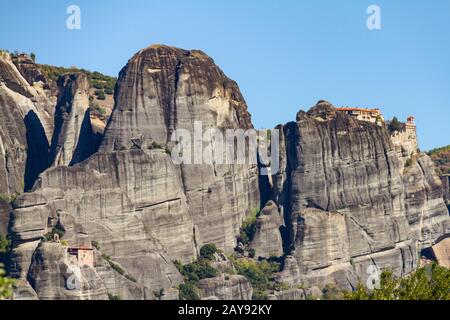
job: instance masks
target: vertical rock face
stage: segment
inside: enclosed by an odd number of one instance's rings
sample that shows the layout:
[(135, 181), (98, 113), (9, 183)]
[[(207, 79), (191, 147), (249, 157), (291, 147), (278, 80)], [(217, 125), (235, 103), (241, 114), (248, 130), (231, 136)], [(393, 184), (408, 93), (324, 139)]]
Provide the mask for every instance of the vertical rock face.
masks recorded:
[(322, 100), (307, 113), (299, 112), (296, 122), (284, 125), (281, 142), (285, 145), (279, 149), (285, 150), (285, 159), (280, 160), (287, 165), (273, 178), (274, 196), (283, 208), (288, 231), (286, 236), (299, 266), (302, 282), (308, 285), (321, 285), (331, 281), (348, 288), (355, 284), (357, 278), (365, 275), (367, 266), (371, 264), (392, 269), (398, 274), (410, 273), (416, 266), (417, 252), (421, 245), (430, 245), (441, 235), (448, 232), (448, 215), (441, 197), (440, 184), (433, 171), (433, 167), (426, 156), (419, 157), (416, 166), (403, 175), (403, 166), (385, 129), (335, 112), (334, 106)]
[(36, 82), (42, 82), (43, 85), (47, 85), (48, 80), (46, 78), (42, 73), (35, 63), (31, 58), (26, 55), (13, 56), (11, 60), (17, 68), (20, 73), (31, 86)]
[(448, 207), (450, 206), (450, 175), (442, 175), (441, 178), (443, 193), (444, 199)]
[[(65, 230), (64, 239), (71, 245), (79, 245), (81, 237), (88, 235), (90, 241), (100, 243), (101, 254), (107, 257), (137, 281), (138, 287), (129, 294), (139, 294), (133, 298), (151, 297), (153, 290), (164, 288), (168, 290), (178, 284), (182, 279), (171, 261), (177, 259), (188, 261), (193, 259), (195, 252), (192, 234), (193, 224), (188, 212), (184, 195), (175, 169), (168, 156), (162, 151), (130, 150), (110, 153), (97, 153), (87, 161), (72, 167), (61, 166), (52, 168), (41, 175), (33, 193), (21, 195), (14, 203), (15, 209), (12, 216), (10, 234), (13, 238), (13, 262), (16, 266), (15, 275), (22, 278), (27, 276), (30, 264), (29, 258), (36, 249), (42, 236), (53, 228), (54, 224), (48, 221), (59, 221)], [(113, 278), (114, 270), (104, 270), (100, 277), (116, 281), (109, 285), (110, 292), (119, 292), (126, 282), (131, 282), (124, 278)]]
[(83, 73), (64, 74), (58, 79), (59, 95), (55, 115), (55, 130), (53, 134), (52, 143), (50, 153), (50, 160), (52, 166), (61, 165), (73, 165), (87, 158), (96, 151), (95, 140), (91, 125), (89, 111), (89, 92), (90, 86), (87, 76)]
[(19, 193), (23, 191), (23, 179), (25, 171), (27, 142), (26, 139), (26, 128), (20, 110), (16, 106), (11, 96), (5, 94), (7, 90), (4, 83), (0, 82), (0, 192), (5, 198), (17, 192)]
[(450, 231), (450, 221), (447, 209), (443, 200), (442, 189), (442, 182), (435, 172), (435, 168), (431, 159), (426, 154), (420, 154), (413, 162), (411, 166), (405, 168), (403, 176), (406, 200), (405, 207), (408, 221), (414, 238), (420, 241), (423, 247), (429, 247), (433, 245), (435, 241)]
[[(82, 130), (75, 118), (83, 116), (85, 99), (85, 79), (80, 75), (68, 75), (60, 79), (61, 96), (58, 101), (56, 129), (52, 146), (52, 156), (55, 166), (40, 175), (33, 192), (18, 197), (14, 203), (10, 232), (13, 239), (12, 274), (21, 279), (27, 279), (40, 296), (39, 281), (33, 268), (33, 260), (40, 245), (42, 236), (51, 231), (57, 223), (65, 228), (64, 240), (71, 246), (80, 244), (81, 239), (100, 243), (96, 272), (105, 284), (108, 293), (123, 295), (128, 298), (141, 299), (153, 298), (153, 291), (177, 292), (174, 288), (183, 280), (171, 261), (179, 259), (187, 263), (195, 258), (198, 247), (210, 241), (229, 251), (236, 245), (236, 239), (242, 219), (259, 203), (256, 165), (175, 165), (164, 149), (171, 146), (168, 141), (172, 132), (177, 128), (192, 129), (193, 121), (202, 121), (203, 127), (251, 129), (250, 118), (244, 101), (235, 83), (224, 76), (207, 56), (200, 52), (164, 47), (152, 47), (138, 53), (121, 72), (116, 93), (116, 105), (105, 133), (105, 138), (99, 151), (86, 160), (69, 167), (58, 164), (73, 164)], [(117, 268), (108, 268), (108, 264), (121, 267), (122, 277), (115, 275)]]
[(255, 249), (255, 256), (258, 257), (268, 258), (273, 257), (278, 257), (283, 255), (283, 245), (280, 230), (280, 228), (283, 224), (283, 220), (278, 211), (278, 209), (275, 203), (270, 200), (263, 209), (260, 216), (256, 219), (256, 231), (254, 237), (251, 242), (250, 247)]
[(162, 145), (170, 141), (171, 134), (176, 128), (193, 129), (194, 121), (202, 121), (204, 127), (211, 126), (229, 128), (252, 128), (251, 120), (244, 100), (235, 82), (227, 78), (219, 68), (215, 65), (213, 60), (200, 51), (189, 51), (166, 46), (154, 45), (137, 53), (120, 72), (117, 89), (115, 95), (116, 105), (102, 145), (102, 150), (121, 149), (130, 149), (137, 141), (144, 148), (155, 142)]
[[(176, 164), (168, 153), (178, 145), (171, 138), (181, 128), (193, 135), (199, 122), (203, 129), (216, 129), (220, 132), (230, 129), (252, 129), (251, 119), (244, 100), (235, 82), (227, 78), (208, 56), (200, 51), (190, 51), (164, 46), (152, 46), (137, 53), (121, 71), (115, 94), (116, 103), (98, 152), (92, 132), (89, 113), (89, 82), (84, 74), (65, 74), (58, 79), (59, 96), (56, 102), (48, 96), (39, 70), (28, 59), (13, 61), (6, 55), (0, 54), (0, 233), (9, 224), (9, 235), (13, 241), (10, 274), (18, 279), (20, 296), (44, 299), (105, 299), (110, 294), (126, 299), (153, 299), (163, 288), (167, 299), (178, 297), (177, 286), (184, 280), (172, 261), (192, 262), (203, 244), (214, 243), (226, 253), (232, 251), (243, 219), (259, 205), (258, 168), (251, 164)], [(271, 199), (256, 221), (256, 233), (250, 244), (258, 257), (285, 256), (283, 270), (277, 274), (275, 281), (293, 286), (321, 287), (332, 281), (342, 288), (351, 288), (366, 277), (369, 264), (391, 269), (402, 276), (416, 269), (419, 249), (432, 246), (450, 232), (449, 216), (441, 195), (448, 196), (448, 179), (439, 180), (428, 156), (416, 152), (408, 165), (400, 145), (396, 146), (385, 129), (336, 112), (331, 104), (321, 101), (307, 113), (299, 111), (296, 121), (280, 127), (280, 171), (266, 181)], [(95, 245), (93, 266), (82, 267), (82, 289), (74, 292), (67, 288), (68, 266), (66, 245), (46, 242), (58, 227), (69, 248)], [(250, 284), (243, 276), (223, 276), (201, 280), (199, 286), (203, 298), (250, 299), (253, 293)], [(298, 288), (273, 294), (275, 299), (303, 299), (306, 293)], [(223, 254), (211, 263), (223, 273), (233, 267)], [(203, 144), (210, 147), (215, 138), (205, 134)], [(10, 205), (11, 196), (24, 189), (33, 191), (21, 194)]]
[(0, 202), (0, 229), (1, 233), (8, 225), (9, 200), (18, 194), (30, 188), (41, 171), (45, 170), (48, 161), (47, 156), (49, 146), (47, 133), (51, 134), (52, 127), (51, 120), (51, 103), (42, 90), (31, 86), (13, 63), (9, 54), (1, 53), (0, 58), (0, 191), (1, 197)]
[[(252, 128), (251, 120), (244, 100), (235, 82), (227, 78), (208, 56), (200, 51), (190, 51), (164, 46), (152, 46), (137, 53), (120, 73), (115, 97), (116, 105), (107, 128), (101, 150), (105, 151), (135, 148), (148, 148), (155, 144), (174, 146), (170, 141), (172, 133), (177, 129), (187, 129), (192, 136), (194, 132), (194, 122), (201, 122), (203, 128), (233, 129), (237, 128), (246, 129)], [(257, 170), (255, 165), (235, 165), (181, 164), (180, 174), (190, 211), (198, 231), (195, 235), (198, 244), (213, 243), (230, 252), (236, 244), (235, 239), (244, 216), (259, 205)]]

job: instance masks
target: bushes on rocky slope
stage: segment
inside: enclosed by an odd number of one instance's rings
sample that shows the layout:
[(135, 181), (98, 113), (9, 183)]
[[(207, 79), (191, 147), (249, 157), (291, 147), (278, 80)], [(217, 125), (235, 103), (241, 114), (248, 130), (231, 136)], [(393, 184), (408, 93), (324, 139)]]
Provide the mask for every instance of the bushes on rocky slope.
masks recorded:
[(200, 299), (199, 290), (197, 287), (199, 280), (209, 278), (213, 278), (219, 275), (219, 272), (211, 266), (211, 261), (214, 257), (214, 255), (220, 251), (217, 248), (214, 244), (207, 244), (200, 249), (200, 256), (197, 261), (184, 265), (179, 261), (173, 261), (178, 270), (184, 277), (185, 283), (179, 286), (179, 298), (182, 300), (196, 300)]
[(448, 146), (432, 150), (428, 152), (428, 154), (434, 162), (437, 168), (437, 173), (441, 175), (444, 174), (450, 174), (450, 145)]
[(252, 214), (243, 221), (242, 225), (238, 239), (238, 241), (244, 243), (242, 244), (247, 245), (253, 238), (256, 232), (256, 221), (260, 214), (260, 210), (258, 209), (252, 209)]
[(12, 292), (14, 283), (15, 283), (13, 279), (7, 278), (5, 275), (5, 271), (2, 269), (7, 261), (10, 250), (11, 241), (6, 237), (0, 234), (0, 300), (9, 299), (12, 297)]
[(208, 245), (204, 245), (200, 250), (200, 257), (204, 259), (211, 260), (214, 258), (214, 254), (218, 253), (219, 251), (216, 246), (215, 244), (206, 244)]
[(378, 289), (368, 290), (364, 285), (359, 285), (356, 290), (345, 294), (345, 299), (352, 300), (450, 300), (450, 270), (436, 264), (432, 264), (418, 269), (417, 271), (406, 277), (402, 278), (395, 277), (391, 271), (385, 271), (381, 274), (380, 285)]
[(87, 70), (74, 67), (69, 68), (53, 66), (49, 65), (39, 65), (41, 69), (43, 74), (48, 78), (54, 81), (56, 81), (61, 74), (68, 73), (81, 72), (87, 75), (92, 87), (96, 89), (105, 89), (109, 92), (113, 92), (117, 79), (118, 78), (108, 76), (95, 71), (93, 72)]
[(238, 259), (234, 257), (229, 257), (235, 268), (237, 273), (246, 277), (252, 285), (253, 289), (254, 289), (253, 298), (257, 300), (267, 299), (267, 290), (277, 290), (277, 284), (274, 280), (274, 276), (276, 272), (280, 271), (280, 264), (276, 262), (264, 260), (258, 261), (251, 259), (244, 258), (242, 259)]
[(1, 269), (2, 265), (0, 265), (0, 300), (11, 299), (13, 294), (13, 290), (14, 280), (9, 278), (5, 277), (5, 273), (3, 269)]

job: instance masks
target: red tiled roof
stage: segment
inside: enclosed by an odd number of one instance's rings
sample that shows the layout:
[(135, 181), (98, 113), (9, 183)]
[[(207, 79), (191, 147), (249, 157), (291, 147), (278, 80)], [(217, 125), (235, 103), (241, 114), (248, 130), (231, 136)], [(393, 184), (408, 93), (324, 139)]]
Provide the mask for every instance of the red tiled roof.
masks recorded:
[(380, 112), (380, 110), (378, 109), (372, 109), (356, 108), (335, 108), (339, 111), (354, 111), (371, 112)]

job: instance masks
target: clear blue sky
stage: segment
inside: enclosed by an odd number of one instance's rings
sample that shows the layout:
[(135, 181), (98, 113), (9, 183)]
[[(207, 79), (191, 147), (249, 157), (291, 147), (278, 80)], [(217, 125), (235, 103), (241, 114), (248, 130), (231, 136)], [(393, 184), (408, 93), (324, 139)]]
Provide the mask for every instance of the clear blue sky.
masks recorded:
[[(450, 0), (425, 1), (421, 0), (395, 1), (367, 0), (282, 0), (278, 1), (252, 0), (201, 0), (179, 1), (129, 0), (125, 1), (47, 0), (43, 1), (2, 1), (0, 8), (0, 48), (36, 53), (38, 62), (63, 66), (77, 66), (115, 76), (135, 52), (153, 43), (162, 43), (189, 49), (201, 49), (211, 56), (229, 77), (237, 81), (246, 99), (256, 128), (272, 127), (277, 124), (294, 120), (298, 109), (307, 109), (321, 99), (326, 99), (336, 105), (380, 107), (388, 119), (396, 115), (402, 120), (411, 114), (417, 117), (420, 145), (425, 150), (450, 143), (449, 130), (450, 87)], [(381, 7), (382, 30), (370, 32), (366, 27), (366, 8), (374, 3)], [(66, 7), (76, 3), (81, 9), (81, 30), (69, 30), (65, 27), (67, 16)]]

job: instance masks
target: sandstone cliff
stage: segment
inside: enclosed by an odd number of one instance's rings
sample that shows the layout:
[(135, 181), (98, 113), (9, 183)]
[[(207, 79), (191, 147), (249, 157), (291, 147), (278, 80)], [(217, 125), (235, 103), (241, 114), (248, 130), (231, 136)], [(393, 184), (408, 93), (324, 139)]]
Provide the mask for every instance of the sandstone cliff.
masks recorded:
[[(154, 299), (153, 291), (172, 292), (183, 279), (171, 261), (178, 259), (185, 262), (195, 259), (198, 248), (205, 243), (215, 243), (229, 253), (235, 247), (241, 221), (259, 202), (256, 166), (236, 165), (174, 165), (166, 149), (170, 147), (168, 140), (172, 131), (178, 128), (191, 129), (194, 121), (202, 121), (203, 125), (220, 128), (250, 128), (251, 124), (245, 103), (235, 83), (227, 78), (208, 56), (200, 52), (157, 46), (142, 50), (132, 58), (120, 74), (116, 95), (116, 104), (105, 133), (105, 138), (99, 151), (86, 160), (68, 168), (76, 154), (75, 142), (82, 132), (82, 126), (73, 119), (83, 115), (85, 96), (85, 82), (81, 75), (68, 75), (59, 80), (62, 88), (55, 119), (61, 114), (61, 124), (57, 120), (52, 149), (55, 166), (40, 175), (33, 192), (18, 197), (14, 203), (10, 232), (13, 239), (12, 274), (16, 277), (29, 280), (39, 297), (44, 291), (39, 290), (39, 281), (32, 272), (33, 260), (44, 236), (59, 223), (65, 229), (64, 239), (70, 247), (79, 245), (82, 237), (100, 244), (100, 257), (107, 257), (108, 264), (100, 263), (95, 273), (104, 281), (108, 294), (119, 294), (131, 299)], [(128, 277), (116, 277), (114, 267), (108, 271), (107, 264), (119, 266)]]
[[(367, 266), (374, 264), (381, 268), (389, 268), (399, 275), (408, 274), (416, 268), (421, 249), (432, 246), (450, 233), (449, 217), (442, 196), (448, 195), (448, 180), (438, 178), (429, 157), (416, 151), (404, 153), (384, 128), (338, 113), (331, 104), (321, 101), (308, 112), (298, 112), (296, 121), (276, 127), (280, 130), (280, 171), (267, 179), (258, 179), (258, 166), (246, 164), (175, 164), (170, 155), (177, 145), (170, 138), (180, 128), (192, 133), (196, 122), (201, 122), (203, 129), (212, 128), (219, 130), (252, 128), (251, 118), (237, 84), (226, 76), (204, 52), (157, 45), (138, 51), (120, 73), (115, 93), (115, 105), (99, 148), (90, 123), (89, 104), (90, 85), (85, 73), (62, 74), (56, 88), (47, 85), (47, 80), (32, 62), (24, 58), (13, 61), (7, 56), (0, 56), (0, 194), (0, 232), (6, 228), (10, 214), (9, 235), (13, 241), (9, 273), (18, 280), (18, 298), (61, 299), (104, 299), (115, 296), (125, 299), (177, 299), (179, 286), (184, 280), (172, 261), (193, 262), (203, 244), (215, 243), (223, 252), (210, 265), (224, 274), (234, 268), (224, 254), (233, 252), (242, 222), (261, 203), (267, 203), (256, 220), (254, 235), (247, 247), (255, 250), (257, 258), (278, 257), (284, 268), (275, 272), (273, 281), (290, 289), (271, 292), (270, 299), (302, 299), (330, 282), (348, 290), (367, 278)], [(214, 278), (199, 280), (198, 285), (203, 299), (249, 299), (254, 291), (249, 281), (241, 276), (222, 274)], [(70, 276), (68, 253), (70, 249), (87, 247), (93, 251), (94, 263), (81, 268), (81, 287), (75, 291), (68, 288), (67, 281)], [(205, 136), (203, 143), (212, 145), (213, 137)]]
[(421, 154), (412, 167), (405, 170), (387, 131), (383, 128), (336, 112), (331, 104), (321, 101), (307, 113), (298, 112), (297, 121), (281, 127), (281, 164), (286, 164), (279, 173), (273, 177), (274, 199), (278, 201), (283, 210), (287, 229), (288, 249), (296, 259), (300, 272), (301, 282), (308, 286), (322, 286), (326, 283), (333, 282), (344, 288), (353, 288), (358, 280), (365, 281), (368, 264), (374, 264), (381, 268), (389, 268), (399, 275), (407, 274), (415, 269), (421, 247), (433, 244), (441, 235), (449, 232), (449, 216), (442, 199), (441, 185), (427, 156)]
[(50, 162), (52, 166), (61, 165), (73, 165), (87, 158), (97, 150), (96, 141), (91, 125), (89, 110), (89, 92), (90, 86), (86, 75), (82, 73), (76, 73), (74, 74), (64, 74), (58, 80), (59, 95), (55, 115), (55, 129), (53, 135), (50, 153)]
[[(115, 94), (116, 104), (105, 134), (100, 150), (105, 151), (135, 148), (147, 149), (155, 145), (166, 146), (170, 149), (174, 144), (170, 142), (171, 134), (177, 129), (185, 129), (193, 134), (195, 121), (201, 122), (204, 129), (209, 128), (225, 129), (230, 128), (252, 129), (251, 119), (244, 100), (235, 82), (227, 78), (208, 56), (200, 51), (190, 51), (164, 46), (155, 45), (140, 51), (130, 60), (125, 68), (120, 72), (117, 89)], [(197, 244), (214, 243), (230, 253), (236, 244), (235, 238), (239, 231), (240, 221), (255, 208), (259, 206), (257, 171), (256, 166), (244, 165), (210, 165), (206, 164), (192, 165), (181, 164), (180, 175), (190, 212), (197, 229), (196, 236)]]

